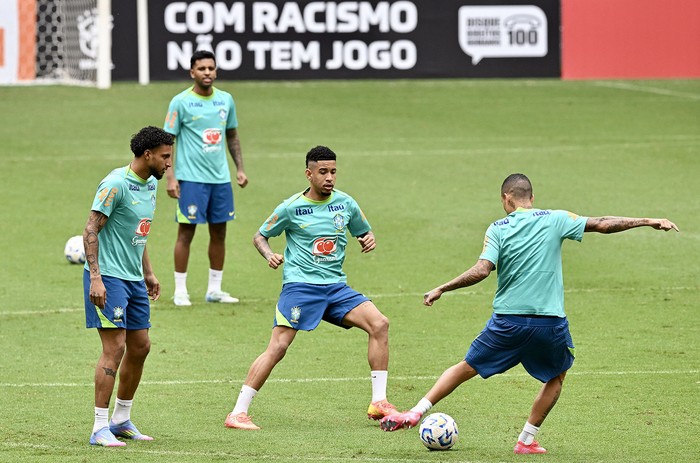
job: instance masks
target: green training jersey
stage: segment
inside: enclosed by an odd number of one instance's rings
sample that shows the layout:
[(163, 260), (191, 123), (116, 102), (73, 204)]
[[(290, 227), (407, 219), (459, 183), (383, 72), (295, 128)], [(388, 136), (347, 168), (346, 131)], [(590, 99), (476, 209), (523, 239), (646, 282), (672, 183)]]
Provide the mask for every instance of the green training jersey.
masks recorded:
[(497, 289), (493, 304), (494, 313), (501, 314), (540, 315), (565, 317), (561, 248), (564, 239), (582, 240), (587, 218), (578, 216), (568, 211), (531, 209), (519, 208), (503, 219), (495, 222), (487, 229), (484, 241), (484, 246), (480, 259), (487, 259), (496, 266), (498, 277)]
[(232, 95), (214, 87), (212, 95), (204, 97), (195, 93), (192, 87), (175, 96), (170, 103), (164, 126), (164, 130), (176, 137), (176, 152), (175, 177), (179, 180), (214, 184), (229, 183), (231, 179), (227, 158), (226, 130), (238, 127), (235, 104)]
[[(91, 209), (106, 215), (108, 219), (98, 234), (99, 249), (98, 258), (101, 274), (131, 281), (143, 280), (142, 258), (153, 218), (156, 204), (157, 181), (153, 176), (146, 180), (142, 179), (127, 166), (114, 170), (102, 180), (97, 190)], [(84, 267), (89, 270), (87, 261)]]
[(261, 226), (259, 232), (267, 238), (278, 236), (285, 232), (286, 240), (286, 247), (284, 252), (283, 283), (298, 282), (314, 284), (330, 284), (348, 281), (342, 267), (345, 257), (345, 249), (348, 242), (347, 231), (354, 237), (367, 233), (371, 227), (356, 201), (348, 195), (338, 190), (334, 190), (329, 198), (323, 201), (315, 201), (308, 198), (301, 191), (281, 203)]

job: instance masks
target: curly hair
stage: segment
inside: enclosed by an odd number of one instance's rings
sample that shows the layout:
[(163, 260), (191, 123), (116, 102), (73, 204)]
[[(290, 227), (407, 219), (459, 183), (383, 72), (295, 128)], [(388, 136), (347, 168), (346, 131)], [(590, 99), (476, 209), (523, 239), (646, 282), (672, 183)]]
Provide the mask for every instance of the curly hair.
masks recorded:
[(132, 151), (136, 157), (142, 156), (146, 150), (151, 150), (159, 146), (164, 145), (172, 146), (174, 144), (174, 140), (173, 136), (162, 129), (154, 126), (148, 126), (143, 128), (137, 133), (132, 136), (130, 146)]

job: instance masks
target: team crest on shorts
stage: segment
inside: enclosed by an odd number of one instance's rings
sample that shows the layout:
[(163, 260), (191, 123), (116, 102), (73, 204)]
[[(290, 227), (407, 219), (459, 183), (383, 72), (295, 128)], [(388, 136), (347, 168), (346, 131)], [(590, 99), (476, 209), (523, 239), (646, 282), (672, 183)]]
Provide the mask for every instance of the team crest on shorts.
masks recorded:
[(187, 207), (188, 219), (196, 219), (197, 210), (198, 210), (197, 206), (193, 204), (192, 204)]
[(124, 309), (123, 308), (118, 306), (119, 307), (115, 307), (113, 311), (114, 315), (114, 322), (123, 322), (122, 318), (124, 313)]
[(291, 309), (291, 318), (290, 322), (295, 324), (299, 322), (299, 318), (301, 314), (301, 308), (297, 306), (296, 306)]

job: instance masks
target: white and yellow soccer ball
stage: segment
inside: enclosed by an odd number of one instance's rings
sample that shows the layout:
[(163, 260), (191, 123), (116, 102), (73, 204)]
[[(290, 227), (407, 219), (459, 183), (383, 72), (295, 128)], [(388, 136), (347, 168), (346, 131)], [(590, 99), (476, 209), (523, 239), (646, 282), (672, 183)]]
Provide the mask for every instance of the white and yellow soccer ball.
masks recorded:
[(72, 264), (85, 264), (85, 253), (83, 241), (83, 237), (79, 235), (69, 238), (65, 245), (64, 251), (65, 259)]
[(446, 414), (442, 413), (432, 413), (424, 418), (419, 428), (421, 442), (430, 450), (448, 450), (455, 444), (458, 439), (458, 428), (456, 423), (453, 418)]

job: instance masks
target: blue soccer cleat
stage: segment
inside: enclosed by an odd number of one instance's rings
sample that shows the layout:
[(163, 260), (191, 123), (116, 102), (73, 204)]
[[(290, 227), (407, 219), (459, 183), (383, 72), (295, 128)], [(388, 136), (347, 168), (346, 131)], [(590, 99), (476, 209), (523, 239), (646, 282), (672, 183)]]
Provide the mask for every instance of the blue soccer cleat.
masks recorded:
[(153, 440), (153, 438), (144, 434), (140, 433), (130, 420), (127, 420), (126, 422), (119, 424), (110, 423), (109, 429), (115, 436), (120, 437), (127, 439), (147, 441)]
[(89, 441), (90, 445), (97, 445), (107, 447), (122, 447), (127, 445), (125, 443), (118, 440), (108, 427), (105, 426), (92, 434)]

